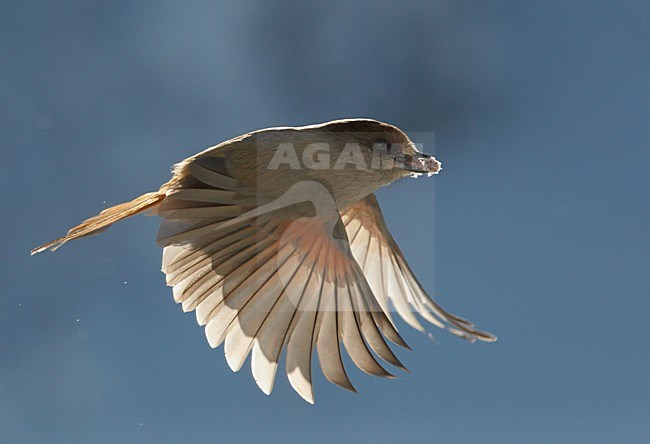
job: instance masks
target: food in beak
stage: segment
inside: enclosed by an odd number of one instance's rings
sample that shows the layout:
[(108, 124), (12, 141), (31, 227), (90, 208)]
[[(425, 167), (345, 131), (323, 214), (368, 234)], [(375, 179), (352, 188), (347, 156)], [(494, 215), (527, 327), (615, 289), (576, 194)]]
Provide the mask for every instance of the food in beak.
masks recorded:
[(410, 172), (410, 176), (416, 178), (423, 174), (427, 174), (427, 178), (438, 173), (441, 169), (441, 164), (435, 157), (422, 153), (416, 153), (415, 157), (405, 156), (405, 163), (404, 167)]

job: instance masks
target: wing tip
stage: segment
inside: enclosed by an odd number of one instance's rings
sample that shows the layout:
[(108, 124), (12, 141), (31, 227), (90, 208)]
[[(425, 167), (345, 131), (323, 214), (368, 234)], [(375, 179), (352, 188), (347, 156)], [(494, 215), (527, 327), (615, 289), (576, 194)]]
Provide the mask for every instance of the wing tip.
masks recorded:
[(294, 389), (303, 400), (312, 405), (316, 404), (315, 403), (313, 388), (311, 388), (311, 386), (309, 390), (305, 390), (301, 388), (296, 387), (292, 385)]
[(407, 373), (410, 373), (410, 371), (401, 361), (397, 360), (396, 362), (392, 363), (394, 366)]
[(260, 378), (254, 378), (254, 380), (258, 387), (265, 395), (270, 396), (273, 390), (273, 386), (272, 382), (270, 385), (267, 381), (264, 381)]
[(331, 382), (337, 386), (356, 394), (358, 394), (357, 390), (348, 379), (344, 380), (336, 380), (330, 379), (326, 374), (326, 378)]
[(240, 371), (242, 369), (244, 362), (233, 354), (233, 353), (224, 352), (225, 357), (227, 364), (231, 370), (232, 371), (236, 373)]
[(300, 395), (302, 399), (311, 405), (315, 405), (315, 401), (313, 393), (304, 394), (299, 392), (298, 391), (299, 397)]

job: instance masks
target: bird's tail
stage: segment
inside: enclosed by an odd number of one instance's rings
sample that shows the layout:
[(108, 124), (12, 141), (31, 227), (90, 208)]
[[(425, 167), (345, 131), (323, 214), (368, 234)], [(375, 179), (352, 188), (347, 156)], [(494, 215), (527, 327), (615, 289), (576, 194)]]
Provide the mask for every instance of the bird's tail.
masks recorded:
[(30, 251), (32, 255), (39, 253), (47, 249), (54, 251), (67, 242), (74, 239), (101, 233), (115, 223), (139, 213), (153, 208), (159, 204), (165, 197), (165, 192), (163, 190), (156, 192), (152, 192), (144, 194), (128, 202), (122, 203), (108, 208), (104, 210), (99, 214), (84, 221), (80, 224), (70, 229), (65, 236), (51, 241)]

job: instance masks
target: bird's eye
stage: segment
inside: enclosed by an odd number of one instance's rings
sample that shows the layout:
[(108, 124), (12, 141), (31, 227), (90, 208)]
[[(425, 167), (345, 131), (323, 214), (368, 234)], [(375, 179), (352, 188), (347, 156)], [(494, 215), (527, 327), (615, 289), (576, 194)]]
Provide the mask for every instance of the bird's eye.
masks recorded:
[(374, 141), (372, 147), (373, 153), (381, 154), (385, 154), (389, 153), (390, 149), (390, 145), (385, 139), (379, 138)]

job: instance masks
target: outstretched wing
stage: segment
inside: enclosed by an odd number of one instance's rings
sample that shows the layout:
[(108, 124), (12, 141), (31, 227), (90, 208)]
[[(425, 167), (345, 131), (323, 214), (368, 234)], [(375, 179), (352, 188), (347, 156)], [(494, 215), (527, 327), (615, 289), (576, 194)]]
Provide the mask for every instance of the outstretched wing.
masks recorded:
[[(196, 158), (178, 167), (176, 172), (179, 179), (156, 211), (164, 218), (158, 240), (164, 247), (162, 268), (168, 285), (172, 286), (175, 300), (187, 311), (195, 310), (198, 323), (204, 326), (209, 345), (216, 347), (223, 343), (228, 365), (237, 372), (251, 353), (252, 374), (260, 388), (267, 394), (271, 392), (282, 350), (286, 350), (286, 370), (291, 385), (307, 402), (313, 402), (312, 375), (312, 353), (316, 348), (322, 370), (327, 379), (340, 386), (354, 391), (342, 363), (342, 343), (355, 365), (367, 373), (385, 377), (393, 376), (378, 363), (375, 355), (398, 367), (404, 368), (384, 339), (406, 346), (373, 294), (349, 247), (346, 233), (336, 208), (319, 200), (312, 184), (292, 189), (279, 199), (264, 199), (250, 186), (244, 186), (230, 174), (223, 159), (211, 153)], [(310, 203), (311, 215), (305, 217), (304, 202)]]
[(341, 216), (348, 235), (351, 249), (383, 311), (390, 317), (391, 308), (389, 302), (403, 319), (415, 329), (424, 330), (414, 313), (418, 314), (431, 323), (441, 328), (448, 330), (456, 335), (472, 341), (478, 340), (491, 342), (497, 340), (494, 335), (476, 329), (473, 323), (445, 311), (428, 296), (419, 283), (405, 260), (403, 255), (387, 228), (376, 198), (373, 193), (364, 199), (343, 210)]

